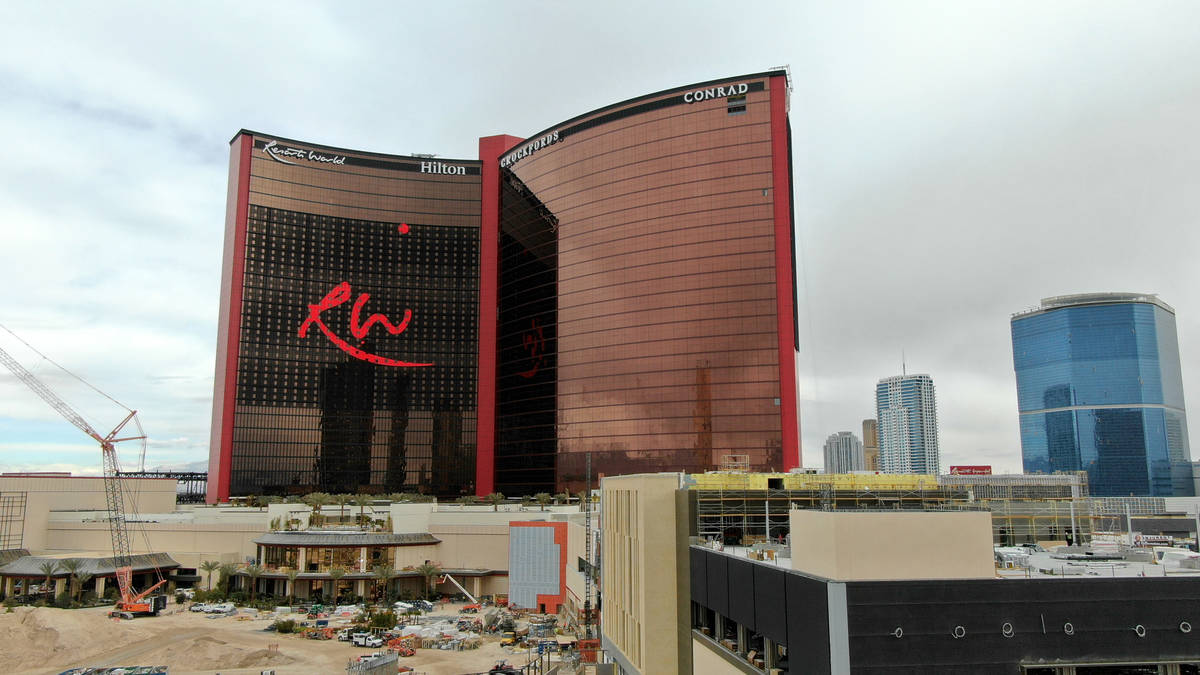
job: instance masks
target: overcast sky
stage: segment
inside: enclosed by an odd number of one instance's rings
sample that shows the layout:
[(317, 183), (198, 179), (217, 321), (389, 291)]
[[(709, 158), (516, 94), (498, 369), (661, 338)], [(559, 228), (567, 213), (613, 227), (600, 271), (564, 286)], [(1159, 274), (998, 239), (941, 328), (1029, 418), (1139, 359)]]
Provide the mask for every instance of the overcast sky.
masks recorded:
[[(1177, 310), (1185, 393), (1200, 401), (1200, 236), (1200, 2), (571, 3), (567, 2), (330, 3), (0, 3), (0, 126), (6, 138), (0, 154), (0, 323), (140, 414), (150, 441), (146, 466), (203, 466), (207, 459), (229, 141), (241, 127), (327, 145), (390, 153), (477, 158), (477, 137), (501, 133), (526, 136), (593, 108), (675, 86), (789, 65), (799, 271), (803, 463), (820, 467), (824, 437), (874, 416), (874, 383), (901, 370), (932, 375), (937, 391), (943, 465), (981, 463), (1016, 472), (1021, 467), (1009, 317), (1051, 295), (1099, 291), (1154, 292)], [(100, 472), (98, 449), (6, 372), (0, 373), (0, 469)], [(121, 411), (65, 377), (0, 330), (0, 346), (45, 379), (104, 433), (121, 420)]]

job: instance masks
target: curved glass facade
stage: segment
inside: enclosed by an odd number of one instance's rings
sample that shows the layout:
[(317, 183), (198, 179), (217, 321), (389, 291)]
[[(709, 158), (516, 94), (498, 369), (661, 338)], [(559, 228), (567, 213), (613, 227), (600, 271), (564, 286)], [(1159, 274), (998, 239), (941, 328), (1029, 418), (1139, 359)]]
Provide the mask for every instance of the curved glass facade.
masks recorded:
[(335, 149), (243, 132), (233, 142), (241, 194), (227, 230), (210, 469), (210, 498), (250, 494), (391, 492), (410, 491), (455, 495), (471, 489), (474, 478), (479, 246), (479, 162), (444, 162)]
[(1193, 494), (1187, 429), (1174, 312), (1155, 298), (1109, 294), (1048, 299), (1039, 310), (1015, 316), (1011, 325), (1020, 417), (1023, 462), (1025, 472), (1088, 471), (1091, 494), (1099, 496), (1189, 496)]
[[(794, 346), (790, 194), (778, 192), (780, 174), (788, 187), (785, 88), (771, 86), (771, 76), (756, 76), (648, 96), (585, 115), (519, 144), (501, 158), (496, 446), (495, 482), (501, 491), (518, 494), (583, 487), (586, 457), (591, 455), (593, 476), (670, 470), (701, 473), (734, 458), (755, 470), (784, 469), (781, 363), (794, 374)], [(787, 285), (779, 285), (781, 251), (785, 259)], [(781, 350), (781, 323), (786, 324), (786, 350)], [(780, 240), (779, 207), (786, 215)]]
[(669, 89), (589, 112), (527, 139), (505, 136), (481, 137), (479, 161), (388, 155), (334, 148), (243, 131), (232, 139), (210, 455), (209, 500), (269, 493), (418, 491), (446, 496), (500, 491), (510, 495), (582, 490), (589, 457), (594, 476), (659, 471), (703, 472), (728, 463), (756, 470), (786, 470), (800, 465), (796, 376), (795, 273), (787, 73), (778, 70)]

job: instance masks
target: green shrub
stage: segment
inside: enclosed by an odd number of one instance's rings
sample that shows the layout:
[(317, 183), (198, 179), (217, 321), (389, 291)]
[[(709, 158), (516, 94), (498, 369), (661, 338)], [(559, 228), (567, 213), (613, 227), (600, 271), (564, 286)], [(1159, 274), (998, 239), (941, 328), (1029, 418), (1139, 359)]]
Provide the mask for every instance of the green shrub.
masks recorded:
[(276, 620), (271, 626), (279, 633), (294, 633), (296, 629), (296, 620)]
[(369, 626), (373, 628), (391, 628), (397, 624), (396, 615), (391, 611), (379, 612), (370, 618)]
[(65, 591), (55, 596), (54, 605), (59, 608), (69, 608), (72, 603), (71, 594)]
[(104, 598), (110, 600), (114, 600), (118, 597), (119, 591), (115, 582), (113, 584), (106, 587), (104, 594)]

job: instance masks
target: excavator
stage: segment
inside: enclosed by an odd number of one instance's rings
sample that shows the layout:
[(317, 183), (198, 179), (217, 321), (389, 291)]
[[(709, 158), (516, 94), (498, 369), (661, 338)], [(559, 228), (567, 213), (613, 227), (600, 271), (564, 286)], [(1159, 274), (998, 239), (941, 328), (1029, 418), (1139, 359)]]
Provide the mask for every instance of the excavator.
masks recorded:
[[(120, 474), (116, 444), (127, 441), (145, 441), (136, 410), (131, 410), (97, 389), (93, 389), (126, 410), (128, 414), (110, 433), (102, 436), (77, 412), (41, 381), (4, 350), (0, 348), (0, 363), (4, 366), (63, 417), (98, 443), (102, 454), (104, 482), (115, 566), (115, 575), (120, 595), (109, 617), (130, 619), (137, 615), (155, 615), (166, 606), (166, 595), (151, 595), (167, 581), (158, 573), (159, 581), (140, 593), (135, 590), (132, 583), (132, 561), (126, 520), (124, 487)], [(43, 358), (79, 380), (84, 381), (43, 355), (7, 328), (0, 325), (7, 332)], [(138, 435), (120, 437), (122, 431), (131, 421), (138, 430)]]

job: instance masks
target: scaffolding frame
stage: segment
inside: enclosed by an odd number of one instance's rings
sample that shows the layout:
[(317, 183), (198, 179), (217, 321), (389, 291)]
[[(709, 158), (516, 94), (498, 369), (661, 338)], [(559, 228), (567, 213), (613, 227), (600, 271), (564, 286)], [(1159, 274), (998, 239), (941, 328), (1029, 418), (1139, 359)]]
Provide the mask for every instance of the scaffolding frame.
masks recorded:
[(0, 550), (19, 549), (23, 547), (23, 533), (27, 502), (27, 491), (8, 491), (0, 493)]

